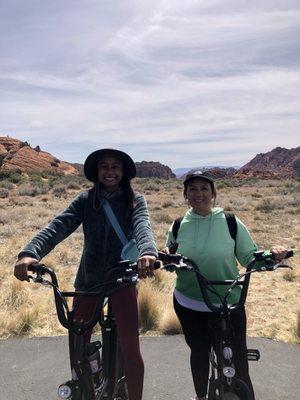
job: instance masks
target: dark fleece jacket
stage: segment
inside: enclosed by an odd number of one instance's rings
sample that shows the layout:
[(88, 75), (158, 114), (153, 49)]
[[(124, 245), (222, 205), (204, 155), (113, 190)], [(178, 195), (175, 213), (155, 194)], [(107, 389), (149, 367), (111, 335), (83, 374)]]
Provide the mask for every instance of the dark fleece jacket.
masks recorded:
[(125, 203), (122, 188), (112, 193), (108, 193), (103, 190), (98, 191), (95, 187), (88, 191), (80, 193), (73, 201), (66, 210), (57, 216), (28, 243), (20, 253), (19, 257), (26, 255), (32, 256), (40, 260), (46, 255), (58, 244), (78, 228), (82, 224), (84, 236), (84, 245), (80, 263), (75, 282), (75, 289), (80, 290), (87, 290), (96, 285), (103, 283), (107, 270), (115, 266), (120, 259), (122, 244), (108, 220), (101, 204), (104, 197), (108, 199), (121, 227), (128, 239), (135, 238), (140, 255), (151, 255), (158, 256), (150, 225), (146, 201), (144, 197), (138, 193), (135, 194), (135, 206), (131, 210)]

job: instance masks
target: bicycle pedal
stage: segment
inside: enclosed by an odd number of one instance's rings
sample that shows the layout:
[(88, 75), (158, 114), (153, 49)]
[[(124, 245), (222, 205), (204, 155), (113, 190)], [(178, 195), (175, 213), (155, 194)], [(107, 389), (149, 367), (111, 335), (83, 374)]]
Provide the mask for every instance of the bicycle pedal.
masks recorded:
[(258, 361), (260, 358), (260, 354), (259, 350), (255, 349), (247, 349), (247, 359), (250, 361)]

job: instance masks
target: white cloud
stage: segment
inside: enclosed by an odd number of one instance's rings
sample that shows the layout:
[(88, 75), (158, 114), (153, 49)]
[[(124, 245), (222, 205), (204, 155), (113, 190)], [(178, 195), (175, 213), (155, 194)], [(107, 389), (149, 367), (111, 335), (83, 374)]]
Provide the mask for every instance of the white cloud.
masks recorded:
[(270, 151), (274, 146), (293, 147), (298, 145), (300, 93), (299, 52), (300, 9), (295, 1), (238, 2), (234, 1), (141, 1), (124, 2), (120, 1), (55, 1), (47, 3), (36, 0), (15, 0), (1, 6), (3, 22), (0, 32), (0, 83), (0, 124), (2, 133), (44, 146), (61, 158), (76, 162), (82, 162), (87, 153), (96, 147), (115, 146), (130, 152), (137, 160), (154, 158), (175, 167), (186, 165), (186, 158), (192, 165), (198, 165), (198, 154), (206, 160), (213, 159), (221, 164), (244, 164), (258, 152)]

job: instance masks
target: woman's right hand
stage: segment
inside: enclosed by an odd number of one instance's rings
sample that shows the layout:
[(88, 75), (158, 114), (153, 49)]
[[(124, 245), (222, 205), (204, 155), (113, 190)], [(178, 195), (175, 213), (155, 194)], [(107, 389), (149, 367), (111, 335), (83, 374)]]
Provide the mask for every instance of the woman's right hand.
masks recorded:
[(39, 263), (38, 262), (38, 260), (32, 257), (25, 256), (25, 257), (20, 258), (17, 262), (14, 268), (14, 276), (18, 279), (22, 281), (27, 280), (25, 281), (29, 281), (28, 274), (28, 268), (33, 264)]
[(166, 254), (170, 254), (169, 247), (166, 247), (162, 249), (161, 252), (165, 253)]

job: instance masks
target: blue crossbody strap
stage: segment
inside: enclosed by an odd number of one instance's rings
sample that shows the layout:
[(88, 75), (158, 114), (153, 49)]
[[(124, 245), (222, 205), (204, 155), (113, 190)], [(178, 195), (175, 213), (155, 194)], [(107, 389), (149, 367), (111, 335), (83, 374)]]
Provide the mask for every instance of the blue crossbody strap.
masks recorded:
[(118, 221), (109, 203), (105, 198), (103, 202), (103, 207), (107, 217), (124, 247), (128, 242), (128, 240), (125, 235), (121, 227), (120, 226)]

